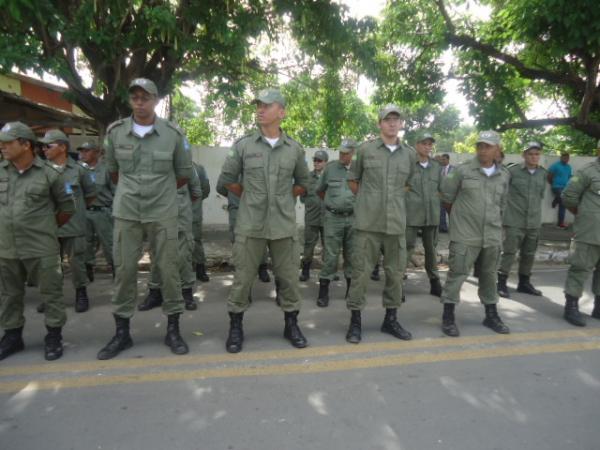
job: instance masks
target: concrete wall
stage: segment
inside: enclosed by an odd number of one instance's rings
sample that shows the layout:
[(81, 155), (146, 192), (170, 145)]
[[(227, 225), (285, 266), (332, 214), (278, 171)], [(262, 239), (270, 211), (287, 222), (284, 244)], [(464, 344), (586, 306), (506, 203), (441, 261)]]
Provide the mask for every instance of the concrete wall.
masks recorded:
[[(204, 202), (204, 223), (208, 225), (222, 226), (228, 223), (227, 210), (226, 212), (227, 199), (216, 193), (216, 183), (222, 166), (229, 148), (219, 147), (194, 147), (192, 151), (194, 161), (203, 165), (207, 171), (211, 186), (211, 192), (209, 196)], [(544, 223), (552, 223), (556, 221), (557, 215), (557, 210), (551, 208), (552, 194), (548, 184), (544, 201), (542, 217)], [(575, 171), (584, 165), (594, 160), (594, 157), (572, 157), (570, 163)], [(451, 164), (456, 165), (472, 157), (472, 154), (450, 153)], [(304, 206), (297, 201), (296, 211), (297, 223), (302, 225), (304, 216)], [(543, 156), (542, 165), (547, 168), (559, 158), (558, 156)], [(317, 149), (306, 149), (308, 166), (312, 169), (312, 158)], [(521, 155), (507, 155), (505, 163), (513, 162), (518, 163), (522, 160)], [(336, 151), (327, 150), (330, 156), (330, 160), (338, 157)], [(573, 218), (571, 214), (567, 212), (567, 222), (572, 222)]]

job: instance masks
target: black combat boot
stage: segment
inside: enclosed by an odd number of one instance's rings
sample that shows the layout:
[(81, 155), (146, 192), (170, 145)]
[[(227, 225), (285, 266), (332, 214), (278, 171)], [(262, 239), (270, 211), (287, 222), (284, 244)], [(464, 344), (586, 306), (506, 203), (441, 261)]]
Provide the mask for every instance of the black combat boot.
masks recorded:
[(396, 308), (387, 308), (384, 320), (381, 326), (381, 332), (389, 334), (399, 339), (406, 340), (411, 340), (412, 338), (411, 333), (404, 329), (397, 320), (396, 314), (397, 310)]
[(244, 312), (236, 313), (229, 312), (230, 320), (230, 325), (228, 337), (226, 343), (226, 348), (227, 352), (232, 353), (237, 353), (241, 351), (244, 339), (243, 328), (242, 324), (243, 320)]
[(442, 291), (442, 286), (439, 278), (431, 278), (430, 281), (430, 295), (441, 297)]
[(85, 286), (76, 288), (75, 311), (75, 312), (80, 313), (86, 312), (89, 308), (89, 299), (87, 294), (87, 290)]
[(275, 282), (275, 292), (276, 294), (275, 301), (277, 305), (277, 306), (281, 307), (280, 287), (280, 282), (276, 277)]
[(330, 280), (321, 278), (319, 281), (319, 290), (317, 302), (317, 306), (322, 307), (327, 307), (329, 303), (329, 288)]
[(105, 360), (113, 358), (118, 355), (121, 351), (125, 350), (133, 346), (133, 342), (130, 335), (129, 330), (130, 321), (129, 318), (122, 318), (113, 314), (115, 320), (116, 328), (116, 333), (106, 346), (100, 350), (97, 356), (98, 360)]
[(595, 297), (594, 306), (593, 310), (591, 314), (591, 317), (596, 319), (600, 319), (600, 295), (596, 295)]
[(585, 319), (578, 309), (578, 301), (579, 299), (575, 297), (568, 294), (565, 294), (566, 301), (564, 311), (564, 319), (573, 325), (581, 327), (587, 326)]
[(457, 337), (460, 335), (459, 330), (455, 322), (455, 317), (454, 313), (455, 309), (455, 304), (451, 303), (444, 303), (443, 313), (442, 318), (442, 330), (445, 335), (452, 337)]
[(497, 291), (499, 296), (505, 298), (510, 298), (510, 294), (508, 290), (507, 283), (507, 281), (508, 275), (500, 273), (498, 273), (497, 276)]
[(542, 292), (533, 286), (530, 281), (530, 276), (519, 274), (519, 282), (517, 288), (517, 292), (523, 293), (535, 296), (541, 296)]
[(306, 281), (310, 278), (310, 270), (311, 262), (302, 262), (302, 267), (301, 274), (299, 277), (299, 281), (305, 282)]
[(163, 302), (163, 298), (162, 293), (160, 289), (156, 289), (150, 288), (147, 296), (143, 302), (138, 305), (138, 311), (147, 311), (157, 307), (161, 306)]
[(346, 341), (350, 343), (356, 344), (360, 343), (361, 339), (361, 310), (351, 310), (351, 318), (348, 330), (346, 336)]
[(509, 334), (510, 332), (509, 328), (504, 324), (498, 314), (496, 304), (485, 304), (485, 318), (483, 322), (483, 325), (491, 329), (497, 333), (502, 334)]
[(376, 264), (373, 269), (372, 273), (371, 274), (371, 280), (376, 281), (380, 281), (379, 268), (380, 267), (379, 264)]
[(346, 288), (345, 297), (343, 298), (347, 299), (349, 294), (349, 292), (351, 285), (351, 278), (347, 277), (345, 277), (346, 281)]
[(284, 331), (284, 336), (294, 347), (299, 348), (305, 348), (307, 345), (307, 341), (303, 335), (298, 325), (297, 321), (298, 311), (293, 311), (291, 312), (285, 312), (284, 315), (285, 324)]
[(43, 302), (42, 302), (36, 307), (36, 311), (39, 313), (45, 313), (46, 307), (45, 303)]
[(167, 332), (165, 337), (164, 342), (166, 346), (170, 347), (172, 353), (179, 355), (187, 354), (190, 351), (186, 343), (183, 339), (180, 334), (179, 325), (179, 319), (180, 313), (168, 315)]
[(271, 281), (271, 278), (268, 272), (267, 268), (267, 264), (260, 264), (258, 270), (258, 277), (262, 282), (267, 283)]
[(90, 283), (94, 281), (94, 266), (91, 264), (85, 264), (86, 271), (86, 275)]
[(181, 290), (184, 303), (186, 311), (187, 310), (195, 310), (197, 309), (197, 305), (194, 299), (193, 294), (193, 289), (191, 288), (186, 288)]
[(4, 334), (0, 342), (0, 361), (11, 355), (25, 349), (24, 342), (22, 336), (23, 327), (18, 328), (5, 330)]
[(205, 264), (196, 264), (195, 270), (196, 272), (196, 279), (202, 282), (208, 282), (210, 279), (206, 271), (206, 269)]
[(59, 359), (63, 354), (63, 347), (62, 342), (61, 327), (52, 327), (46, 326), (48, 332), (44, 339), (45, 345), (44, 349), (45, 353), (45, 360), (51, 361)]

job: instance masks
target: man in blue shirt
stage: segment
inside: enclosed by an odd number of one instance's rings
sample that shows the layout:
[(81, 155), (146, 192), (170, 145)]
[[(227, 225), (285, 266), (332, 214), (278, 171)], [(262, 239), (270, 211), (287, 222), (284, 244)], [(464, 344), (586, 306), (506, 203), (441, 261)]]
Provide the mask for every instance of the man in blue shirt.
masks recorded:
[(567, 228), (564, 222), (565, 216), (565, 208), (563, 205), (561, 198), (561, 194), (572, 175), (572, 167), (568, 164), (570, 157), (568, 153), (562, 153), (559, 161), (552, 164), (548, 170), (548, 181), (551, 185), (551, 188), (554, 195), (554, 199), (551, 206), (554, 208), (558, 205), (558, 226), (561, 228)]

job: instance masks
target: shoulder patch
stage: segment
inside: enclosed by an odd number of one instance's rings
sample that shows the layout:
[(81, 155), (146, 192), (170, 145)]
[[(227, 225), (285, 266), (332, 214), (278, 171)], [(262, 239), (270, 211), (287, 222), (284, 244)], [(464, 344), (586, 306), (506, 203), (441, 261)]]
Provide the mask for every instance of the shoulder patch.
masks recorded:
[(574, 176), (569, 180), (573, 183), (576, 183), (580, 181), (580, 177), (578, 175), (576, 175)]
[(107, 133), (111, 131), (114, 128), (123, 124), (124, 123), (124, 119), (120, 119), (112, 123), (107, 127), (106, 132)]

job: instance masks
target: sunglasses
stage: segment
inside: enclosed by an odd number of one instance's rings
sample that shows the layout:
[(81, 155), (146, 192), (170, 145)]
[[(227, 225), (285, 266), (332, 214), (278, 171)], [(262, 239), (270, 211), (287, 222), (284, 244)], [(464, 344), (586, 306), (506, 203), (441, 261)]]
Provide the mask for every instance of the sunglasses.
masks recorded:
[(60, 144), (56, 143), (53, 143), (49, 144), (43, 144), (42, 147), (44, 149), (48, 149), (57, 147)]

